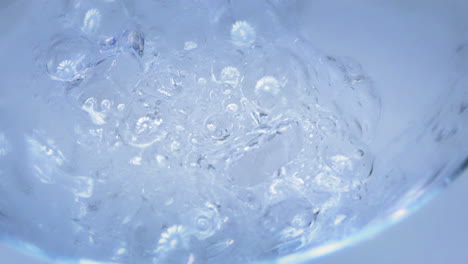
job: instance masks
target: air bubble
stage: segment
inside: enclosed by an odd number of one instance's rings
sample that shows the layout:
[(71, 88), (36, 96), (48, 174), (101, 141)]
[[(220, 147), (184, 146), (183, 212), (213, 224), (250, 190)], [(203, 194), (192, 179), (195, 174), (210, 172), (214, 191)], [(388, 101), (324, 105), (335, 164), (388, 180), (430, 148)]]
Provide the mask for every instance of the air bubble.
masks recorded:
[(91, 9), (86, 12), (86, 13), (83, 20), (83, 24), (82, 28), (81, 28), (84, 33), (88, 33), (88, 34), (96, 32), (100, 25), (101, 19), (101, 13), (96, 9)]
[(192, 225), (194, 229), (194, 234), (199, 240), (203, 240), (208, 238), (214, 235), (221, 227), (221, 219), (218, 211), (215, 205), (211, 203), (207, 202), (203, 207), (190, 211), (190, 215), (193, 219)]
[(129, 163), (136, 166), (140, 166), (142, 163), (142, 158), (139, 156), (136, 156), (132, 157), (129, 161)]
[(160, 238), (158, 241), (155, 253), (160, 254), (164, 254), (179, 247), (184, 247), (185, 242), (186, 244), (187, 236), (186, 232), (185, 227), (184, 227), (180, 225), (175, 225), (168, 228), (167, 229), (164, 233), (162, 233)]
[(93, 65), (92, 60), (92, 44), (86, 39), (78, 37), (71, 37), (57, 40), (52, 44), (47, 53), (46, 63), (47, 71), (51, 79), (58, 81), (65, 81), (69, 82), (84, 79), (87, 75), (89, 68)]
[(233, 43), (234, 44), (238, 46), (243, 47), (252, 45), (255, 41), (256, 38), (256, 34), (255, 30), (248, 22), (244, 21), (237, 21), (232, 25), (231, 34), (231, 39)]
[(206, 133), (212, 138), (221, 141), (225, 140), (230, 136), (233, 131), (233, 124), (232, 124), (230, 119), (222, 115), (216, 114), (206, 119), (205, 124)]
[(186, 41), (188, 42), (185, 42), (184, 46), (184, 50), (188, 51), (194, 49), (198, 47), (198, 44), (196, 42), (190, 41)]
[(230, 104), (229, 103), (226, 107), (226, 109), (228, 112), (232, 112), (233, 113), (238, 111), (239, 110), (239, 106), (237, 104), (233, 103)]
[(224, 83), (232, 86), (235, 87), (238, 85), (240, 78), (240, 73), (238, 69), (234, 67), (229, 66), (222, 69), (220, 76), (220, 80)]
[(280, 91), (280, 85), (278, 81), (275, 77), (269, 76), (265, 76), (258, 80), (255, 86), (255, 92), (258, 94), (266, 93), (274, 95), (277, 95)]
[(125, 136), (127, 139), (129, 144), (136, 147), (145, 148), (150, 146), (156, 142), (161, 140), (166, 137), (167, 133), (160, 127), (163, 123), (163, 119), (157, 117), (143, 116), (144, 117), (139, 117), (130, 130), (125, 130)]
[(265, 76), (258, 80), (255, 86), (256, 101), (258, 105), (266, 110), (270, 110), (276, 106), (284, 103), (283, 98), (279, 96), (281, 89), (280, 85), (277, 79), (271, 76)]

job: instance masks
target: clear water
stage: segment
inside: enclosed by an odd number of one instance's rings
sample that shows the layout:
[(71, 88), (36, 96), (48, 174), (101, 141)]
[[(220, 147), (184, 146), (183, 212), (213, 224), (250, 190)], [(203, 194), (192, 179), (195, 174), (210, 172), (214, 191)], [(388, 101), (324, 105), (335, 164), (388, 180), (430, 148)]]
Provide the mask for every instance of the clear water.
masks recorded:
[[(370, 80), (358, 63), (350, 59), (322, 54), (296, 32), (294, 22), (283, 16), (290, 6), (282, 1), (254, 3), (247, 2), (175, 1), (148, 1), (140, 6), (124, 1), (84, 1), (72, 0), (56, 15), (57, 28), (50, 40), (37, 50), (37, 72), (33, 86), (38, 92), (26, 102), (38, 111), (32, 113), (40, 122), (22, 136), (22, 140), (14, 140), (12, 130), (0, 132), (0, 153), (1, 173), (19, 175), (5, 179), (3, 194), (11, 200), (0, 208), (0, 222), (4, 222), (12, 236), (25, 240), (54, 255), (85, 258), (120, 263), (243, 263), (286, 255), (345, 235), (355, 230), (355, 214), (349, 212), (354, 204), (366, 198), (366, 183), (372, 175), (374, 155), (369, 147), (380, 114), (380, 100)], [(13, 160), (12, 148), (23, 153), (26, 160)], [(14, 210), (23, 203), (28, 203), (28, 211)]]

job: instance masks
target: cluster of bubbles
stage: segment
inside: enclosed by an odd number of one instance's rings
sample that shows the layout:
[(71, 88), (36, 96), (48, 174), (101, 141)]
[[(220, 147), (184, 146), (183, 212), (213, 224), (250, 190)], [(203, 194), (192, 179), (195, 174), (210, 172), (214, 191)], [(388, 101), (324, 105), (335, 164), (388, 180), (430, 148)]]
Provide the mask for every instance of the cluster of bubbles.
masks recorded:
[[(85, 257), (125, 263), (239, 263), (280, 256), (322, 243), (330, 238), (330, 230), (337, 230), (354, 216), (347, 205), (362, 198), (365, 183), (372, 172), (373, 155), (366, 145), (373, 133), (369, 116), (378, 116), (378, 98), (372, 93), (371, 84), (356, 63), (324, 55), (312, 49), (308, 43), (284, 28), (279, 20), (264, 16), (268, 23), (236, 17), (228, 5), (194, 9), (182, 14), (189, 24), (206, 14), (207, 28), (197, 32), (201, 37), (181, 31), (176, 37), (130, 18), (131, 8), (125, 5), (126, 1), (75, 1), (70, 1), (65, 17), (64, 33), (52, 40), (44, 56), (45, 70), (55, 86), (49, 89), (64, 89), (70, 111), (78, 116), (67, 138), (74, 144), (69, 158), (45, 131), (36, 131), (25, 138), (33, 173), (42, 184), (63, 187), (73, 195), (71, 209), (64, 213), (62, 221), (72, 221), (74, 251)], [(0, 156), (7, 152), (4, 136), (0, 135)], [(158, 3), (170, 10), (180, 8), (168, 3)]]

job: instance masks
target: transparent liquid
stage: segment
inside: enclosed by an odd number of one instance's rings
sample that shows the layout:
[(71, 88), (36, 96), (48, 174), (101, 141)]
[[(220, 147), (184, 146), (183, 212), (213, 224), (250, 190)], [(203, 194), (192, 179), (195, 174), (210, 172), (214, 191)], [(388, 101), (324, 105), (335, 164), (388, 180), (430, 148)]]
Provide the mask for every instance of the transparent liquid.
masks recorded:
[[(366, 182), (372, 174), (374, 156), (368, 146), (379, 118), (380, 102), (370, 81), (356, 61), (321, 54), (295, 32), (293, 22), (283, 19), (282, 13), (288, 6), (281, 1), (254, 4), (197, 2), (149, 2), (140, 9), (124, 1), (71, 1), (58, 21), (63, 24), (37, 58), (41, 71), (36, 77), (38, 93), (31, 103), (46, 111), (51, 120), (61, 120), (62, 126), (58, 128), (49, 120), (25, 133), (23, 143), (13, 142), (8, 133), (0, 132), (0, 161), (5, 164), (4, 174), (12, 173), (23, 165), (21, 177), (9, 180), (11, 186), (21, 185), (4, 191), (12, 199), (26, 203), (35, 209), (18, 212), (13, 206), (2, 208), (0, 219), (4, 218), (13, 234), (53, 254), (122, 263), (237, 263), (277, 257), (320, 244), (353, 231), (355, 214), (349, 212), (354, 204), (366, 198)], [(9, 156), (13, 145), (24, 150), (25, 161), (13, 161)], [(154, 21), (131, 15), (137, 12), (160, 17)], [(259, 15), (254, 18), (243, 14), (256, 11)]]

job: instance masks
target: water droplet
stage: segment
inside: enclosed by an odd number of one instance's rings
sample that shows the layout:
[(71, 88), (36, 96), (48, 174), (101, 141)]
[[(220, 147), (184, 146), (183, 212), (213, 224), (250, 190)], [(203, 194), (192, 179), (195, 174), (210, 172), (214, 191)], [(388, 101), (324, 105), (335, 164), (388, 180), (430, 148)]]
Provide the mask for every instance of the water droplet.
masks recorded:
[(248, 46), (252, 45), (255, 41), (256, 37), (256, 33), (254, 28), (248, 23), (245, 21), (237, 21), (232, 25), (231, 34), (231, 39), (234, 45), (242, 47)]

